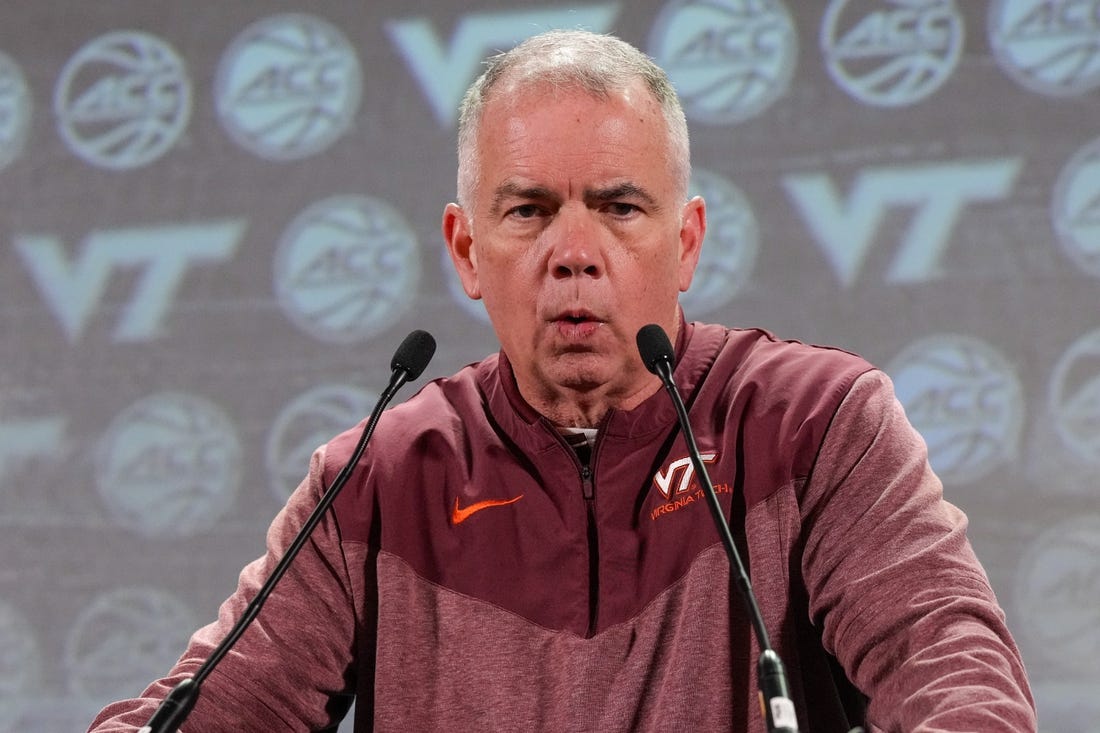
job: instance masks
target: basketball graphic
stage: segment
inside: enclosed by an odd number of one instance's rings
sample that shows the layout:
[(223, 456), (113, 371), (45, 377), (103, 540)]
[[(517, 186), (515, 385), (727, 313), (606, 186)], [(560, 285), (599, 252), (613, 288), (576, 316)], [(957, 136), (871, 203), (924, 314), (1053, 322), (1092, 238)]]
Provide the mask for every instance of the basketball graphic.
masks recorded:
[(285, 314), (301, 329), (319, 340), (341, 343), (353, 343), (367, 340), (390, 326), (408, 306), (418, 286), (421, 265), (415, 236), (403, 217), (386, 203), (373, 198), (348, 196), (327, 199), (310, 206), (290, 224), (279, 243), (275, 258), (275, 291)]
[(378, 396), (351, 385), (324, 384), (313, 388), (298, 396), (283, 408), (275, 420), (267, 440), (265, 454), (272, 495), (283, 505), (305, 476), (312, 453), (336, 435), (353, 427), (368, 416)]
[(222, 58), (215, 83), (218, 114), (226, 130), (237, 143), (260, 157), (277, 161), (300, 159), (324, 150), (348, 129), (358, 109), (361, 91), (361, 72), (354, 49), (340, 31), (326, 21), (305, 14), (283, 14), (263, 19), (248, 27), (235, 39)]
[(1030, 91), (1060, 97), (1083, 94), (1100, 87), (1100, 16), (1095, 3), (1072, 0), (991, 0), (988, 11), (988, 34), (994, 58), (1007, 75)]
[(65, 66), (55, 87), (54, 108), (60, 135), (73, 152), (90, 164), (107, 169), (122, 170), (144, 166), (160, 158), (176, 143), (186, 127), (191, 114), (191, 85), (182, 60), (173, 48), (157, 37), (139, 31), (116, 31), (97, 38), (80, 49)]
[(234, 425), (218, 406), (201, 397), (179, 392), (164, 392), (145, 397), (124, 410), (113, 420), (97, 446), (95, 478), (98, 491), (110, 514), (120, 526), (151, 537), (185, 536), (209, 529), (234, 505), (240, 481), (241, 448)]
[(964, 41), (963, 19), (952, 0), (832, 0), (822, 21), (820, 42), (829, 73), (841, 88), (860, 101), (873, 106), (896, 107), (917, 103), (932, 94), (950, 78), (960, 59)]
[(886, 369), (894, 382), (896, 393), (910, 420), (926, 441), (932, 466), (945, 482), (966, 483), (975, 481), (1003, 462), (1017, 458), (1023, 419), (1023, 400), (1022, 389), (1010, 363), (994, 349), (980, 340), (964, 335), (943, 334), (916, 341), (901, 352)]
[(786, 93), (796, 65), (798, 45), (795, 27), (787, 9), (780, 0), (674, 0), (665, 5), (651, 28), (648, 53), (666, 70), (678, 93), (689, 120), (712, 125), (734, 124), (758, 115)]
[(69, 691), (75, 695), (101, 700), (108, 700), (134, 694), (144, 688), (148, 681), (164, 674), (180, 656), (195, 625), (195, 619), (189, 610), (170, 594), (155, 588), (121, 588), (100, 594), (84, 608), (71, 626), (65, 642), (63, 663), (68, 675)]

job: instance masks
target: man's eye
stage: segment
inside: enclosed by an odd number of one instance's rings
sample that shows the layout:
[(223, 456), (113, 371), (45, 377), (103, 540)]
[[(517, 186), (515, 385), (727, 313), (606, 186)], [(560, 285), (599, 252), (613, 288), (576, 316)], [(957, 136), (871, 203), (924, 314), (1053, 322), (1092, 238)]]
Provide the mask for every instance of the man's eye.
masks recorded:
[(606, 208), (608, 212), (615, 216), (623, 217), (628, 216), (639, 210), (638, 207), (632, 204), (620, 202), (614, 202), (609, 204)]
[(536, 217), (539, 213), (539, 207), (533, 204), (527, 204), (514, 207), (509, 211), (509, 215), (522, 219), (527, 219)]

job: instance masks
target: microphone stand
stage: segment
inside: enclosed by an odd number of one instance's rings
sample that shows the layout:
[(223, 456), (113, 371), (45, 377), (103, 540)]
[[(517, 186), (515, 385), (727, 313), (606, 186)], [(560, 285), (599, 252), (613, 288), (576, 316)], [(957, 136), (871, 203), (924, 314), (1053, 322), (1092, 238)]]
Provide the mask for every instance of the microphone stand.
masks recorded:
[(688, 418), (686, 408), (672, 378), (673, 348), (662, 328), (650, 324), (639, 331), (637, 340), (643, 361), (649, 370), (658, 376), (673, 402), (692, 463), (704, 491), (711, 514), (730, 562), (733, 574), (744, 605), (748, 611), (761, 652), (757, 664), (757, 677), (761, 707), (769, 733), (799, 733), (797, 718), (793, 703), (790, 699), (784, 666), (779, 656), (772, 647), (746, 572), (719, 501), (699, 452)]
[(402, 385), (421, 374), (434, 352), (435, 342), (429, 333), (417, 330), (409, 334), (398, 348), (391, 363), (392, 374), (389, 383), (376, 404), (351, 456), (313, 510), (272, 572), (228, 633), (192, 677), (184, 679), (174, 686), (139, 733), (175, 733), (190, 713), (198, 698), (203, 682), (239, 639), (258, 614), (267, 599), (355, 469), (382, 413)]

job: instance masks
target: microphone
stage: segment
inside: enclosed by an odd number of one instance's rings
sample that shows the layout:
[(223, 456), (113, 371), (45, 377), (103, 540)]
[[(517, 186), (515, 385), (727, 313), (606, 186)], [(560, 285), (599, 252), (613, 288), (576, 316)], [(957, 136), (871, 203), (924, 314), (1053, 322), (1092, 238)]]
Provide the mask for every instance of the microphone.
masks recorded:
[(683, 401), (672, 379), (674, 350), (664, 330), (656, 324), (648, 324), (638, 331), (636, 340), (641, 359), (648, 370), (660, 378), (674, 405), (691, 460), (704, 491), (711, 514), (729, 559), (743, 603), (749, 614), (761, 652), (757, 664), (757, 673), (761, 707), (769, 733), (798, 733), (798, 725), (794, 705), (790, 699), (783, 662), (772, 647), (745, 569), (735, 545), (719, 501), (699, 452)]
[(192, 677), (180, 681), (168, 694), (146, 724), (137, 733), (174, 733), (186, 719), (198, 698), (202, 683), (236, 642), (259, 613), (265, 601), (297, 555), (356, 467), (383, 411), (401, 386), (419, 376), (433, 357), (436, 346), (434, 338), (426, 331), (415, 330), (408, 334), (396, 351), (391, 361), (391, 378), (371, 414), (350, 459), (341, 470), (300, 529), (285, 553), (236, 623)]
[(421, 330), (414, 330), (406, 336), (395, 352), (390, 365), (395, 379), (398, 372), (404, 372), (404, 377), (400, 384), (417, 379), (422, 373), (433, 356), (436, 346), (435, 340), (428, 332)]

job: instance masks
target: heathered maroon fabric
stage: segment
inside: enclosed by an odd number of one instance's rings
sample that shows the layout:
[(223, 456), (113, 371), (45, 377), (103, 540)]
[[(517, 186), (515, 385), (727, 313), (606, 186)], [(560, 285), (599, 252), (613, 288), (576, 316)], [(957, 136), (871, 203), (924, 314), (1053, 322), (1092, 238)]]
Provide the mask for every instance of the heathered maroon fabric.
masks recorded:
[[(755, 660), (758, 652), (704, 501), (687, 471), (686, 452), (667, 394), (657, 393), (632, 412), (612, 412), (601, 426), (588, 473), (555, 429), (521, 400), (504, 357), (492, 357), (424, 390), (386, 413), (355, 475), (255, 624), (207, 682), (184, 732), (318, 730), (332, 724), (341, 695), (358, 693), (356, 730), (699, 730), (764, 731), (756, 699)], [(965, 537), (966, 517), (943, 499), (921, 440), (908, 424), (885, 375), (845, 352), (777, 341), (765, 332), (695, 324), (682, 328), (675, 376), (749, 572), (773, 643), (785, 661), (802, 731), (840, 731), (857, 722), (865, 695), (870, 731), (1034, 731), (1034, 711), (1022, 664), (982, 570)], [(199, 631), (176, 669), (137, 700), (110, 705), (99, 717), (96, 732), (131, 730), (145, 721), (169, 686), (196, 668), (258, 587), (353, 448), (359, 431), (350, 431), (316, 453), (309, 476), (271, 527), (268, 554), (243, 570), (239, 591), (224, 604), (218, 622)]]

